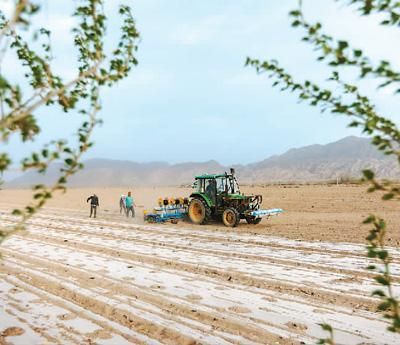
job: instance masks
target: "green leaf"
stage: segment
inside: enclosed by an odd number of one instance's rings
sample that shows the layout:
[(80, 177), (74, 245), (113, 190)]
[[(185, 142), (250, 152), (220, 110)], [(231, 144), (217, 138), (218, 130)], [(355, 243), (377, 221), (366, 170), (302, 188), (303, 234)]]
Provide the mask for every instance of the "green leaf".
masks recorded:
[(388, 279), (383, 276), (378, 276), (374, 277), (374, 280), (378, 282), (380, 284), (384, 286), (389, 286), (389, 282)]
[(377, 308), (378, 311), (384, 311), (388, 310), (391, 306), (392, 305), (388, 302), (386, 301), (381, 303), (380, 303)]
[(373, 215), (368, 216), (365, 220), (364, 218), (363, 224), (368, 224), (373, 223), (376, 219), (377, 218)]
[(289, 12), (289, 15), (295, 17), (299, 17), (301, 14), (302, 13), (298, 10), (293, 10)]
[(43, 197), (43, 194), (41, 193), (37, 193), (35, 194), (34, 195), (34, 199), (38, 199)]
[(33, 214), (35, 212), (35, 208), (31, 206), (26, 206), (25, 209), (28, 214)]
[(298, 20), (294, 20), (291, 25), (293, 26), (291, 27), (297, 27), (302, 23)]
[(374, 173), (370, 170), (363, 170), (363, 174), (366, 179), (368, 180), (372, 180), (374, 177)]
[(360, 124), (360, 122), (358, 121), (353, 121), (347, 126), (352, 127), (358, 127)]
[(382, 250), (377, 253), (377, 254), (379, 258), (379, 259), (383, 260), (383, 261), (387, 259), (389, 254), (388, 253), (386, 250)]
[(395, 194), (393, 193), (386, 193), (388, 194), (384, 194), (382, 198), (384, 200), (390, 200), (394, 198)]
[(65, 177), (63, 176), (59, 178), (58, 181), (59, 184), (65, 184), (67, 181)]
[(14, 209), (12, 212), (12, 215), (17, 216), (18, 216), (22, 215), (22, 211), (18, 209)]
[(74, 159), (68, 158), (64, 160), (65, 163), (70, 166), (73, 165), (74, 161), (72, 160)]
[(386, 296), (384, 292), (381, 290), (374, 290), (371, 295), (374, 296), (384, 297)]
[(42, 156), (45, 158), (49, 157), (48, 156), (48, 150), (47, 149), (43, 149), (42, 152)]
[(324, 330), (329, 332), (333, 332), (333, 331), (332, 327), (328, 324), (324, 323), (319, 323), (320, 327)]
[(340, 50), (342, 50), (348, 47), (349, 46), (347, 41), (338, 41), (338, 45)]

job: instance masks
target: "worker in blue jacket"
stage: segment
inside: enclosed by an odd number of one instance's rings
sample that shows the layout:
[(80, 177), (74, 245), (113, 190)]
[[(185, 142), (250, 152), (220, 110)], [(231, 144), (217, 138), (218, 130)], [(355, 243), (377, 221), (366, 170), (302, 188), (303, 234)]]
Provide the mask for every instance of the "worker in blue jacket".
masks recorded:
[(126, 216), (129, 217), (129, 213), (131, 212), (132, 216), (132, 218), (135, 217), (135, 213), (134, 206), (136, 206), (134, 202), (133, 198), (130, 191), (128, 194), (125, 199), (126, 212)]

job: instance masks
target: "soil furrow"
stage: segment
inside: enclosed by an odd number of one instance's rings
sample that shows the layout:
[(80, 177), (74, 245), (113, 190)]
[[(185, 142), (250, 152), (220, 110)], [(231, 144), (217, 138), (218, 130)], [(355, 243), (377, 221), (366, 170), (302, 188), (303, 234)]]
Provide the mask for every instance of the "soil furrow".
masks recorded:
[(23, 281), (34, 286), (39, 287), (43, 290), (52, 293), (56, 293), (60, 296), (97, 314), (102, 315), (125, 326), (145, 335), (159, 340), (166, 344), (174, 344), (178, 343), (187, 344), (197, 344), (201, 343), (190, 336), (168, 328), (155, 322), (147, 320), (145, 314), (144, 310), (139, 311), (129, 305), (125, 305), (118, 301), (111, 298), (87, 289), (74, 283), (52, 278), (49, 274), (30, 268), (25, 267), (24, 270), (20, 269), (21, 265), (17, 262), (13, 263), (9, 261), (2, 269), (9, 274), (13, 274)]
[[(165, 309), (170, 320), (174, 319), (180, 323), (182, 328), (185, 323), (183, 318), (178, 319), (172, 315), (178, 315), (184, 318), (189, 317), (195, 318), (199, 321), (208, 324), (217, 332), (223, 330), (225, 332), (231, 330), (239, 336), (241, 335), (237, 333), (252, 334), (253, 341), (262, 342), (262, 339), (279, 340), (279, 338), (262, 330), (248, 324), (244, 325), (237, 323), (230, 324), (232, 320), (222, 318), (218, 315), (210, 315), (199, 310), (193, 310), (193, 306), (185, 308), (183, 305), (175, 305), (168, 300), (164, 299), (158, 299), (154, 296), (144, 293), (137, 289), (131, 287), (127, 287), (121, 282), (116, 282), (92, 272), (90, 274), (86, 274), (81, 270), (68, 267), (61, 268), (54, 265), (49, 265), (43, 260), (30, 258), (30, 260), (34, 260), (36, 264), (43, 266), (46, 270), (46, 275), (51, 276), (47, 271), (52, 269), (55, 273), (52, 278), (55, 279), (61, 283), (62, 278), (67, 279), (64, 283), (69, 282), (68, 277), (73, 277), (74, 282), (88, 289), (95, 294), (93, 287), (100, 287), (105, 290), (109, 290), (109, 294), (105, 291), (102, 294), (110, 300), (117, 300), (116, 304), (121, 305), (125, 303), (140, 309), (143, 314), (146, 310), (144, 305), (140, 306), (136, 303), (146, 303), (150, 301), (155, 305), (160, 306)], [(19, 260), (28, 260), (27, 258), (15, 253), (12, 255)], [(157, 313), (157, 309), (149, 310), (155, 319)], [(128, 296), (129, 300), (124, 300), (119, 296)], [(223, 343), (221, 337), (217, 343)], [(239, 339), (239, 343), (243, 342), (243, 339)], [(231, 338), (229, 342), (234, 342)], [(91, 281), (93, 286), (90, 288)], [(95, 278), (94, 282), (91, 278)]]
[[(39, 328), (35, 325), (38, 319), (43, 318), (46, 325), (46, 320), (54, 319), (53, 323), (57, 323), (57, 328), (51, 328), (52, 332), (56, 332), (55, 337), (63, 343), (67, 341), (71, 341), (71, 335), (76, 333), (76, 329), (84, 328), (86, 332), (88, 328), (92, 331), (91, 332), (99, 333), (99, 336), (121, 344), (129, 343), (158, 345), (159, 343), (120, 325), (112, 322), (83, 308), (68, 302), (53, 294), (39, 288), (23, 282), (14, 276), (9, 275), (3, 278), (3, 283), (7, 282), (12, 286), (14, 286), (12, 290), (18, 291), (24, 295), (24, 306), (29, 305), (30, 307), (28, 316), (34, 326), (35, 331)], [(68, 331), (61, 335), (58, 331), (59, 327), (65, 323)], [(80, 344), (86, 339), (82, 338), (75, 343)], [(29, 300), (26, 296), (27, 294), (35, 297)], [(64, 335), (68, 335), (68, 339), (63, 339)], [(81, 323), (86, 327), (80, 327)], [(92, 325), (87, 326), (90, 322)]]
[[(348, 328), (343, 326), (345, 326), (346, 325), (341, 325), (342, 327), (339, 328), (338, 326), (337, 328), (337, 332), (342, 332)], [(295, 313), (299, 306), (293, 306), (293, 308), (290, 312), (291, 313)], [(290, 310), (281, 310), (280, 313), (283, 314), (289, 314), (289, 311)], [(255, 322), (262, 323), (261, 319), (253, 318), (254, 323)], [(295, 324), (300, 322), (295, 320), (293, 321), (295, 322), (285, 322), (288, 324)], [(352, 317), (352, 322), (350, 323), (355, 323), (357, 319), (353, 315)], [(347, 312), (348, 318), (351, 314), (355, 314), (350, 311)], [(354, 330), (353, 332), (346, 331), (347, 333), (352, 334), (356, 334)], [(279, 318), (279, 313), (275, 315), (275, 318)], [(344, 313), (343, 315), (342, 313), (342, 318), (345, 318), (346, 313)], [(325, 311), (325, 313), (330, 313), (327, 311)], [(65, 253), (63, 253), (63, 256), (65, 256)], [(306, 320), (307, 318), (307, 316), (305, 316)], [(307, 313), (311, 312), (311, 308), (310, 311)], [(167, 287), (168, 289), (169, 291), (169, 287)], [(311, 323), (310, 328), (312, 325)], [(107, 279), (109, 279), (108, 276)], [(121, 282), (122, 284), (124, 283), (122, 282)], [(137, 294), (137, 293), (138, 292), (134, 293)], [(264, 317), (265, 319), (265, 314)], [(383, 327), (385, 326), (380, 326)], [(303, 318), (304, 319), (304, 315)]]
[[(194, 239), (201, 239), (207, 242), (237, 243), (243, 246), (266, 247), (275, 247), (279, 249), (284, 249), (309, 252), (324, 253), (348, 258), (357, 257), (365, 258), (366, 255), (365, 246), (361, 245), (346, 243), (335, 244), (322, 242), (307, 242), (290, 240), (286, 240), (279, 238), (256, 234), (249, 235), (245, 233), (235, 233), (231, 231), (211, 230), (196, 230), (181, 228), (174, 228), (168, 225), (155, 225), (157, 226), (133, 224), (125, 222), (107, 222), (99, 220), (70, 218), (69, 216), (54, 217), (54, 214), (44, 214), (42, 213), (35, 216), (34, 221), (42, 218), (45, 222), (59, 222), (63, 220), (67, 221), (68, 226), (75, 224), (102, 228), (106, 227), (119, 230), (126, 229), (151, 234), (169, 235), (181, 238)], [(400, 262), (400, 251), (397, 247), (388, 247), (393, 257), (394, 262)]]
[(237, 284), (268, 289), (281, 293), (293, 294), (326, 303), (326, 302), (353, 308), (361, 308), (367, 310), (374, 310), (376, 304), (372, 298), (365, 296), (360, 296), (359, 291), (352, 293), (349, 292), (345, 293), (339, 291), (321, 287), (305, 285), (300, 282), (285, 282), (280, 279), (270, 279), (263, 277), (258, 277), (250, 272), (246, 273), (230, 270), (228, 265), (220, 265), (226, 269), (217, 268), (211, 265), (207, 265), (194, 262), (192, 263), (185, 262), (177, 258), (166, 258), (134, 252), (107, 247), (104, 243), (100, 246), (99, 244), (94, 245), (89, 243), (85, 243), (85, 238), (78, 242), (71, 240), (60, 239), (53, 237), (35, 237), (35, 235), (26, 233), (24, 237), (46, 242), (52, 245), (66, 246), (71, 246), (76, 250), (86, 250), (95, 253), (99, 253), (107, 255), (111, 258), (119, 258), (173, 269), (186, 272), (200, 274), (212, 278)]
[[(327, 255), (325, 251), (315, 252), (315, 255), (304, 254), (300, 251), (289, 249), (283, 250), (275, 248), (263, 247), (264, 254), (258, 253), (256, 248), (252, 247), (254, 254), (249, 250), (242, 252), (245, 245), (233, 246), (226, 243), (220, 242), (218, 248), (207, 248), (207, 244), (203, 239), (200, 243), (193, 241), (187, 241), (181, 238), (178, 239), (181, 244), (174, 244), (174, 239), (168, 239), (167, 241), (161, 237), (153, 234), (145, 239), (137, 235), (137, 231), (129, 233), (114, 230), (111, 232), (106, 229), (84, 229), (76, 227), (64, 227), (46, 224), (46, 228), (69, 233), (80, 234), (85, 237), (89, 235), (101, 238), (113, 239), (120, 241), (133, 241), (144, 244), (161, 246), (178, 250), (186, 250), (189, 248), (204, 254), (212, 254), (233, 257), (261, 262), (268, 262), (285, 266), (292, 266), (327, 272), (334, 272), (348, 276), (347, 280), (365, 278), (373, 279), (374, 275), (365, 269), (368, 263), (367, 258), (363, 258), (353, 257), (350, 262), (349, 257)], [(30, 228), (36, 232), (41, 233), (49, 232), (40, 228), (42, 224), (34, 222), (30, 222)], [(391, 271), (400, 272), (400, 268), (393, 262)], [(393, 274), (393, 282), (400, 282), (400, 275)]]

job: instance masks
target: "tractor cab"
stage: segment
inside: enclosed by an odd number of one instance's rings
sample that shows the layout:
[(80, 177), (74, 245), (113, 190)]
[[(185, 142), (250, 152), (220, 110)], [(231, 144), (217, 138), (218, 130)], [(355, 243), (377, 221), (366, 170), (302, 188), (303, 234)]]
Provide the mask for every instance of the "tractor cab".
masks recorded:
[(231, 173), (217, 174), (208, 174), (200, 175), (195, 177), (195, 182), (194, 186), (197, 190), (197, 193), (207, 197), (210, 201), (209, 206), (214, 206), (223, 200), (216, 200), (229, 195), (240, 195), (240, 191), (239, 186), (236, 179), (234, 175), (234, 171), (235, 170), (231, 169)]

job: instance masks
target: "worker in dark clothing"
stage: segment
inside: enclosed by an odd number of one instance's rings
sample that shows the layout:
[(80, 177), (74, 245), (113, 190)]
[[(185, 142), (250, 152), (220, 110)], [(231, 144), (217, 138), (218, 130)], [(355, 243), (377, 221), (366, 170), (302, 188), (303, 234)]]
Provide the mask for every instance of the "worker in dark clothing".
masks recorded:
[(216, 181), (214, 180), (209, 180), (205, 192), (211, 199), (214, 203), (215, 202), (216, 192)]
[(88, 198), (87, 201), (88, 203), (90, 199), (90, 216), (91, 218), (93, 213), (94, 217), (95, 219), (96, 217), (96, 212), (97, 208), (99, 205), (99, 200), (96, 194), (94, 194)]
[(119, 203), (120, 207), (120, 213), (122, 213), (122, 209), (126, 215), (126, 206), (125, 199), (126, 199), (125, 195), (121, 195)]

